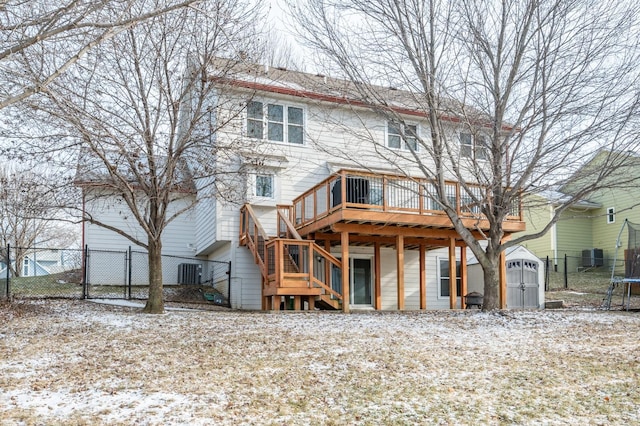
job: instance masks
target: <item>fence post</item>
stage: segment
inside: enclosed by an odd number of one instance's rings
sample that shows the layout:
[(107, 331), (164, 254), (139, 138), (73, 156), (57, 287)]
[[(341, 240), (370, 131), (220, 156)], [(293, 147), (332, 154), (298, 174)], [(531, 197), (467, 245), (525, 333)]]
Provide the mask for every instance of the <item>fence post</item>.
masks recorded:
[(10, 244), (7, 244), (6, 261), (6, 289), (5, 294), (8, 301), (10, 298)]
[(83, 251), (82, 274), (83, 299), (87, 299), (89, 297), (88, 290), (87, 276), (89, 275), (87, 274), (88, 268), (88, 245), (85, 245), (84, 251)]
[(567, 255), (565, 252), (564, 259), (564, 279), (565, 289), (568, 289), (568, 268)]
[(128, 248), (128, 278), (127, 276), (128, 284), (127, 286), (128, 290), (128, 300), (131, 300), (131, 296), (132, 290), (131, 285), (132, 287), (132, 249), (130, 245)]
[(230, 260), (228, 263), (228, 268), (227, 272), (228, 278), (228, 293), (227, 291), (228, 297), (227, 296), (229, 308), (230, 306), (231, 308), (231, 267), (232, 263)]
[(549, 256), (546, 256), (545, 265), (545, 291), (549, 291), (549, 283), (550, 271), (549, 273), (550, 261)]

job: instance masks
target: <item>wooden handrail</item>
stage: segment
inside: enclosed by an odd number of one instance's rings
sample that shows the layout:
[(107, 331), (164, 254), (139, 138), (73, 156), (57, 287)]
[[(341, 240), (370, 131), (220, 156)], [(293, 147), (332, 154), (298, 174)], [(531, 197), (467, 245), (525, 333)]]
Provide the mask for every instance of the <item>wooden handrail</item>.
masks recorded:
[[(266, 233), (257, 219), (255, 213), (249, 204), (245, 204), (241, 209), (241, 220), (240, 241), (248, 246), (253, 254), (255, 259), (258, 264), (264, 278), (268, 278), (268, 273), (265, 261), (261, 253), (266, 254), (266, 249), (268, 238)], [(253, 223), (253, 229), (249, 229), (249, 218)], [(262, 237), (262, 243), (258, 240)], [(260, 251), (260, 245), (264, 245)], [(258, 238), (254, 238), (255, 234)]]
[[(296, 225), (306, 224), (328, 215), (335, 210), (348, 207), (361, 207), (388, 212), (400, 212), (446, 216), (444, 210), (438, 207), (439, 201), (435, 195), (431, 195), (422, 190), (432, 184), (425, 178), (412, 178), (400, 175), (384, 174), (353, 170), (342, 169), (338, 172), (330, 176), (296, 198), (293, 202), (293, 218)], [(477, 202), (466, 203), (460, 182), (452, 181), (444, 181), (451, 190), (452, 201), (454, 209), (464, 216), (478, 214), (472, 211)], [(363, 199), (349, 200), (347, 196), (349, 189), (347, 185), (347, 179), (357, 179), (361, 178), (367, 181), (368, 196)], [(522, 221), (522, 212), (521, 207), (515, 215), (508, 215), (507, 220)], [(477, 184), (465, 184), (469, 188), (484, 188)], [(377, 193), (377, 199), (372, 199), (373, 188)], [(332, 198), (332, 184), (337, 195)], [(399, 201), (393, 201), (394, 196)], [(424, 203), (428, 199), (430, 203)]]
[[(279, 238), (268, 241), (266, 247), (274, 246), (277, 258), (275, 264), (275, 271), (268, 276), (276, 280), (281, 280), (290, 277), (301, 278), (310, 285), (322, 288), (328, 293), (332, 295), (338, 299), (342, 300), (342, 295), (331, 288), (331, 286), (315, 277), (313, 269), (313, 261), (316, 254), (320, 256), (330, 263), (340, 268), (342, 267), (341, 262), (323, 248), (319, 246), (312, 240)], [(307, 246), (307, 255), (305, 259), (299, 258), (297, 263), (295, 272), (286, 272), (284, 267), (285, 251), (287, 256), (291, 256), (290, 251), (284, 248), (290, 245), (300, 247), (299, 255), (303, 252), (302, 247)], [(302, 264), (302, 270), (298, 266)], [(325, 276), (325, 280), (329, 278)]]
[[(297, 240), (302, 240), (302, 238), (297, 231), (294, 226), (289, 217), (291, 209), (291, 206), (277, 206), (278, 226), (278, 235), (280, 236), (283, 231), (285, 231), (285, 234), (292, 237)], [(280, 221), (281, 219), (285, 226), (284, 230), (280, 229)], [(287, 208), (287, 214), (283, 213), (282, 209)]]

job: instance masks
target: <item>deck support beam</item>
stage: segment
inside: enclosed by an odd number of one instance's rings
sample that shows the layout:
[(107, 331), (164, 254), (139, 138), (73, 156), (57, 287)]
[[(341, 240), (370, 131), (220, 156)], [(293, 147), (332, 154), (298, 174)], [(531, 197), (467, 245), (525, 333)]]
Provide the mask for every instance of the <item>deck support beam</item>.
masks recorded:
[(397, 270), (397, 310), (404, 310), (405, 306), (404, 274), (404, 236), (399, 234), (396, 238)]
[(424, 244), (419, 245), (419, 261), (420, 265), (419, 278), (419, 282), (420, 290), (419, 288), (420, 306), (421, 311), (426, 309), (426, 249)]
[(381, 304), (381, 252), (380, 243), (376, 242), (374, 245), (374, 307), (377, 311), (382, 309)]
[(456, 286), (457, 282), (456, 269), (456, 247), (454, 238), (450, 238), (449, 241), (449, 281), (450, 303), (450, 309), (457, 309), (457, 290)]
[[(341, 245), (342, 277), (342, 304), (343, 312), (347, 314), (350, 310), (349, 289), (349, 281), (350, 277), (349, 268), (349, 232), (346, 231), (341, 233)], [(344, 191), (343, 194), (347, 194)]]
[(460, 305), (462, 309), (466, 309), (466, 305), (464, 297), (468, 292), (467, 289), (468, 280), (467, 273), (467, 264), (466, 251), (466, 247), (460, 247), (460, 264), (461, 262), (460, 270), (461, 278), (460, 276), (461, 282), (461, 294), (459, 295), (461, 299), (461, 303)]
[(506, 255), (504, 250), (500, 253), (499, 262), (499, 303), (500, 309), (507, 309), (506, 296), (507, 281), (506, 266)]

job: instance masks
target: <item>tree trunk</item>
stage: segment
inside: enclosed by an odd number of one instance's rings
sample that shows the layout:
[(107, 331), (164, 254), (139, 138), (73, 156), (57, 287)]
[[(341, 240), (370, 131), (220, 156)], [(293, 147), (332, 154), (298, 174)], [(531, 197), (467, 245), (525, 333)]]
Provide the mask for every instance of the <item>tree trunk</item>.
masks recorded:
[(489, 262), (491, 266), (487, 268), (483, 267), (484, 283), (484, 293), (482, 311), (488, 311), (500, 309), (499, 290), (499, 264), (500, 256), (498, 252), (490, 256)]
[(162, 251), (162, 243), (159, 241), (149, 241), (148, 250), (149, 280), (149, 294), (144, 311), (146, 313), (157, 314), (164, 313), (163, 287), (162, 272), (162, 259), (161, 255)]

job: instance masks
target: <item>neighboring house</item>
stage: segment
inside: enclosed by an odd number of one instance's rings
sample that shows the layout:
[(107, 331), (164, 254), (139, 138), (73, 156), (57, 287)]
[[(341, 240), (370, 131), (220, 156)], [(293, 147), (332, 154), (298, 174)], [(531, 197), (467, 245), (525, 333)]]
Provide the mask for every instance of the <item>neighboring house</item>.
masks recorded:
[[(29, 277), (53, 274), (67, 270), (74, 261), (68, 254), (65, 259), (66, 250), (60, 249), (45, 249), (27, 253), (22, 262), (20, 274), (21, 277)], [(5, 277), (7, 272), (6, 265), (0, 261), (0, 278)], [(12, 261), (12, 266), (16, 263)]]
[[(225, 91), (217, 94), (245, 105), (244, 111), (214, 137), (217, 147), (241, 137), (247, 152), (237, 152), (234, 161), (223, 164), (240, 179), (245, 204), (241, 206), (210, 196), (206, 190), (198, 190), (199, 202), (192, 216), (186, 216), (164, 236), (164, 246), (167, 252), (194, 246), (194, 254), (205, 259), (231, 261), (231, 307), (243, 309), (279, 309), (282, 302), (296, 309), (320, 307), (331, 309), (447, 309), (464, 307), (464, 295), (477, 277), (467, 274), (467, 249), (434, 197), (422, 192), (419, 182), (420, 171), (410, 159), (393, 167), (377, 153), (371, 138), (401, 156), (418, 147), (415, 140), (399, 137), (404, 131), (427, 134), (426, 120), (406, 92), (388, 88), (379, 88), (409, 123), (404, 130), (363, 107), (357, 109), (349, 97), (347, 82), (316, 75), (264, 67), (247, 67), (225, 82)], [(85, 242), (89, 247), (124, 248), (130, 244), (113, 233), (85, 224)], [(482, 144), (451, 120), (450, 137), (460, 141), (460, 155), (480, 158)], [(86, 204), (87, 212), (107, 218), (114, 224), (127, 223), (119, 206)], [(462, 209), (475, 209), (462, 197), (455, 197), (461, 191), (457, 182), (449, 182), (448, 195)], [(525, 228), (518, 211), (514, 211), (505, 223), (506, 234), (521, 231)], [(468, 227), (488, 227), (488, 222), (470, 217), (465, 222)], [(502, 306), (506, 306), (506, 283), (501, 281)], [(215, 114), (231, 116), (220, 108)], [(506, 277), (506, 267), (503, 263), (501, 276)], [(459, 285), (449, 285), (453, 278)], [(427, 159), (427, 153), (417, 151)]]
[[(628, 230), (622, 228), (626, 218), (630, 223), (640, 224), (640, 188), (636, 182), (617, 187), (613, 185), (609, 188), (597, 191), (590, 195), (588, 199), (575, 202), (563, 212), (558, 222), (554, 224), (548, 233), (539, 238), (521, 244), (542, 259), (549, 257), (552, 267), (562, 271), (565, 255), (567, 256), (568, 270), (573, 272), (589, 268), (610, 268), (616, 253), (616, 244), (619, 233), (621, 238), (621, 245), (616, 257), (619, 261), (623, 260), (628, 241)], [(525, 200), (523, 211), (523, 218), (527, 224), (526, 234), (538, 232), (548, 224), (557, 207), (567, 196), (571, 189), (568, 185), (559, 191), (535, 197), (529, 200), (535, 207), (527, 208)], [(640, 184), (640, 157), (635, 168), (625, 168), (626, 180), (631, 172)], [(582, 169), (592, 167), (599, 162), (599, 156), (607, 154), (603, 151), (594, 156)]]

